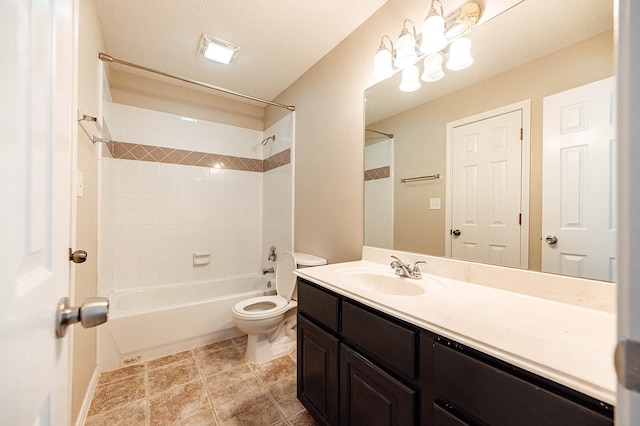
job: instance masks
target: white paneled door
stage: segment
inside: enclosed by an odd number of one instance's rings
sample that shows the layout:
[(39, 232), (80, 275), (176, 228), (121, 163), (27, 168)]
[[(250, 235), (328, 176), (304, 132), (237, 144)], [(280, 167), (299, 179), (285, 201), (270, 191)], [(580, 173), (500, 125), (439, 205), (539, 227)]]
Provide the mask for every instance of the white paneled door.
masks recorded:
[(543, 222), (542, 271), (588, 278), (614, 281), (615, 261), (615, 158), (616, 131), (615, 126), (615, 77), (602, 80), (547, 97), (543, 101)]
[(521, 267), (521, 230), (522, 144), (523, 110), (516, 110), (454, 127), (452, 131), (451, 156), (451, 223), (450, 227), (451, 255), (454, 258), (506, 266)]
[(54, 322), (57, 302), (60, 298), (69, 294), (69, 265), (68, 258), (70, 215), (70, 154), (72, 121), (73, 41), (73, 8), (71, 0), (16, 0), (0, 2), (0, 49), (2, 53), (0, 75), (0, 244), (0, 423), (8, 425), (68, 425), (68, 352), (69, 338), (56, 339)]

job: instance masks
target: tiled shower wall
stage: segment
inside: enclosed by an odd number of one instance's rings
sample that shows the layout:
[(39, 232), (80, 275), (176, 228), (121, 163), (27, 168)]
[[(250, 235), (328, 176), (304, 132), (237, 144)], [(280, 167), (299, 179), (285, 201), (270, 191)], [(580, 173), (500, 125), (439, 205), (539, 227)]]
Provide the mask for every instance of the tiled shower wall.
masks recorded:
[[(291, 158), (292, 136), (292, 117), (286, 117), (271, 128), (263, 132), (120, 104), (105, 103), (104, 116), (113, 140), (133, 144), (145, 145), (144, 150), (137, 147), (126, 153), (133, 145), (122, 145), (112, 150), (117, 156), (133, 159), (102, 158), (99, 258), (99, 293), (106, 294), (113, 291), (172, 283), (214, 279), (239, 275), (258, 273), (263, 266), (269, 266), (266, 256), (270, 244), (276, 244), (279, 250), (290, 250), (292, 239), (292, 164), (281, 165), (281, 158)], [(204, 154), (214, 154), (207, 166), (196, 166), (192, 157), (180, 159), (188, 151), (194, 151), (201, 159)], [(152, 158), (144, 153), (157, 146), (163, 147), (163, 152), (176, 154), (162, 159), (157, 156)], [(194, 254), (210, 254), (208, 265), (194, 265)], [(265, 172), (253, 171), (265, 158), (264, 165), (279, 166)], [(276, 134), (276, 141), (263, 146), (260, 142), (272, 134)]]
[(376, 143), (365, 146), (365, 196), (364, 245), (389, 249), (393, 248), (393, 143), (393, 139), (387, 139)]

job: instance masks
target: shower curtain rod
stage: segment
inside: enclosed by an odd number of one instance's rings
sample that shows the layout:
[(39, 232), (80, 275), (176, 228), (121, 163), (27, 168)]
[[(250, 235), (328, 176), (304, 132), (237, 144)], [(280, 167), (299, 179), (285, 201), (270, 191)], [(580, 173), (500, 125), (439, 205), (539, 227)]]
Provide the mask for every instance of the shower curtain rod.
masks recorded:
[(223, 88), (205, 83), (173, 75), (167, 73), (143, 66), (115, 58), (101, 51), (97, 57), (104, 62), (112, 62), (146, 71), (192, 84), (214, 90), (251, 100), (286, 109), (290, 111), (295, 111), (295, 106), (283, 104), (248, 95), (243, 94)]
[(365, 128), (365, 131), (367, 131), (375, 133), (386, 136), (387, 137), (392, 139), (394, 138), (394, 134), (390, 133), (386, 133), (379, 131), (371, 129)]

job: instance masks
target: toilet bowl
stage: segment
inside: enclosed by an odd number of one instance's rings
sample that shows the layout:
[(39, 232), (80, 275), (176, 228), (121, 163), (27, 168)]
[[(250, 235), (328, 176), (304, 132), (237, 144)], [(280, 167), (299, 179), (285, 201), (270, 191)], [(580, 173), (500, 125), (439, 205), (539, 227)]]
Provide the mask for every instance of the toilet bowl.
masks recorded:
[(296, 317), (297, 297), (297, 277), (292, 273), (298, 267), (318, 266), (326, 264), (326, 260), (306, 253), (298, 253), (284, 252), (279, 255), (276, 267), (276, 295), (255, 297), (238, 302), (232, 310), (232, 315), (237, 328), (248, 335), (247, 346), (245, 357), (252, 363), (262, 363), (291, 352), (296, 348)]

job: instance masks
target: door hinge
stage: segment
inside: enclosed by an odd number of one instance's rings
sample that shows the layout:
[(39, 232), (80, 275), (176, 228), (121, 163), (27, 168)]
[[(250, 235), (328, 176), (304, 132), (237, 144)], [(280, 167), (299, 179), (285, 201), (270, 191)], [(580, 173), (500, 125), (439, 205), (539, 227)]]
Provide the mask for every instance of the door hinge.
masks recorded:
[(523, 128), (521, 128), (520, 131), (520, 140), (523, 141)]
[(519, 225), (522, 225), (522, 215), (523, 214), (519, 213), (518, 222)]

